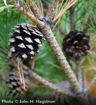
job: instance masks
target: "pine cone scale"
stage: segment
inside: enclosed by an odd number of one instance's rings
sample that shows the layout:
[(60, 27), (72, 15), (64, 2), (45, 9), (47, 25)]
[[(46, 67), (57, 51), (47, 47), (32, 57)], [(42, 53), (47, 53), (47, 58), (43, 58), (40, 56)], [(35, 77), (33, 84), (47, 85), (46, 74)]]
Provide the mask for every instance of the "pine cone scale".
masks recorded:
[(13, 30), (16, 31), (12, 34), (11, 35), (10, 44), (8, 45), (12, 46), (10, 49), (10, 56), (12, 55), (16, 55), (15, 56), (20, 58), (23, 59), (31, 58), (36, 55), (39, 51), (39, 46), (43, 45), (42, 44), (42, 41), (44, 38), (42, 34), (37, 27), (24, 23), (20, 24), (14, 27)]
[(85, 35), (85, 33), (80, 31), (80, 32), (76, 30), (73, 31), (72, 31), (67, 35), (66, 35), (63, 41), (63, 49), (66, 53), (67, 55), (72, 56), (76, 59), (79, 59), (83, 56), (87, 55), (87, 50), (89, 50), (90, 49), (89, 42), (90, 39), (89, 36)]

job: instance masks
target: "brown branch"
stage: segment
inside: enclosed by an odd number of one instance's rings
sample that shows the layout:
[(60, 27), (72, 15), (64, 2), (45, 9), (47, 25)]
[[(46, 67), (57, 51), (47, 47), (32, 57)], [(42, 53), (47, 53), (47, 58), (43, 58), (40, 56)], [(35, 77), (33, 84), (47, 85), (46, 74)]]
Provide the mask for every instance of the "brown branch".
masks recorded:
[(70, 9), (70, 18), (71, 30), (75, 30), (75, 26), (74, 15), (74, 7), (73, 5)]
[[(71, 68), (64, 55), (56, 40), (50, 27), (47, 23), (45, 26), (44, 25), (42, 29), (41, 29), (43, 34), (44, 34), (49, 43), (49, 45), (50, 45), (58, 60), (64, 71), (68, 78), (68, 81), (69, 79), (72, 86), (73, 89), (74, 87), (75, 92), (80, 92), (81, 90), (81, 88), (78, 82), (74, 73)], [(39, 28), (43, 26), (39, 24)]]
[[(34, 16), (27, 12), (23, 10), (24, 9), (19, 6), (16, 6), (18, 10), (19, 10), (24, 14), (31, 20), (35, 22), (37, 22), (37, 24), (39, 28), (45, 36), (47, 40), (48, 41), (50, 46), (55, 54), (60, 64), (63, 69), (63, 70), (68, 78), (68, 79), (70, 82), (72, 87), (76, 93), (81, 93), (82, 91), (82, 89), (79, 84), (75, 75), (66, 59), (63, 53), (56, 40), (50, 27), (47, 23), (46, 25), (46, 22), (42, 20), (41, 22), (40, 19), (36, 19)], [(34, 15), (37, 14), (39, 14), (35, 16), (38, 16), (41, 14), (38, 12), (38, 7), (37, 9), (34, 5), (32, 8), (32, 13), (33, 11)], [(41, 15), (40, 18), (42, 17)], [(70, 5), (72, 5), (71, 3)]]
[[(80, 60), (76, 60), (76, 65), (77, 75), (76, 73), (77, 77), (77, 78), (81, 86), (83, 86), (82, 73), (80, 62)], [(71, 30), (75, 30), (75, 26), (74, 15), (75, 15), (74, 11), (74, 7), (73, 5), (70, 9), (70, 18)]]
[[(57, 92), (61, 94), (73, 97), (75, 97), (75, 94), (71, 93), (73, 92), (69, 93), (71, 92), (66, 92), (65, 90), (65, 92), (61, 90), (52, 83), (44, 79), (30, 69), (20, 62), (21, 65), (23, 70), (25, 71), (23, 72), (27, 75), (29, 75), (44, 85), (47, 86)], [(13, 65), (18, 69), (17, 61), (18, 62), (15, 58), (10, 57), (12, 58), (10, 59)]]
[(54, 17), (56, 7), (57, 1), (58, 0), (52, 0), (49, 7), (46, 18), (48, 21), (52, 22)]
[(63, 91), (61, 90), (52, 83), (39, 76), (39, 75), (32, 71), (30, 71), (30, 76), (34, 78), (46, 86), (47, 86), (51, 89), (52, 89), (57, 92), (64, 95), (68, 96), (75, 97), (75, 94), (71, 93), (73, 92)]
[(76, 60), (76, 66), (77, 74), (77, 78), (81, 86), (83, 85), (82, 74), (81, 65), (80, 64), (80, 60)]
[(36, 17), (41, 19), (42, 17), (43, 19), (43, 15), (41, 11), (37, 6), (36, 4), (32, 4), (31, 9), (35, 16)]
[(31, 69), (33, 70), (35, 65), (35, 57), (32, 57), (34, 58), (30, 61), (31, 65)]
[(57, 41), (61, 49), (62, 49), (61, 38), (60, 33), (59, 32), (55, 33), (58, 35), (56, 35), (57, 37)]
[[(48, 23), (45, 22), (47, 21), (43, 21), (42, 17), (43, 17), (40, 13), (37, 6), (33, 6), (32, 4), (32, 10), (33, 14), (30, 14), (28, 10), (27, 12), (27, 10), (22, 8), (21, 6), (17, 5), (14, 4), (17, 9), (19, 10), (31, 20), (36, 23), (37, 23), (38, 28), (40, 29), (45, 36), (48, 42), (57, 58), (63, 70), (68, 78), (69, 81), (71, 86), (74, 90), (75, 93), (80, 93), (79, 95), (82, 99), (83, 97), (85, 101), (86, 99), (84, 95), (85, 95), (85, 94), (82, 88), (77, 80), (77, 79), (69, 64), (66, 59), (63, 53), (56, 40), (50, 27)], [(56, 91), (59, 93), (66, 95), (68, 95), (74, 97), (74, 95), (74, 94), (70, 94), (65, 92), (61, 92), (63, 91), (59, 89), (51, 83), (41, 77), (23, 64), (22, 63), (23, 67), (23, 68), (26, 74), (27, 72), (27, 75), (29, 71), (30, 76), (31, 76), (42, 83), (43, 84)], [(14, 60), (11, 60), (15, 67), (17, 68), (17, 64), (16, 60), (12, 58)], [(79, 94), (75, 94), (77, 97), (78, 95)], [(65, 11), (64, 9), (63, 13)], [(9, 1), (11, 0), (7, 0)], [(86, 105), (85, 103), (84, 105)], [(68, 7), (69, 9), (69, 6)]]

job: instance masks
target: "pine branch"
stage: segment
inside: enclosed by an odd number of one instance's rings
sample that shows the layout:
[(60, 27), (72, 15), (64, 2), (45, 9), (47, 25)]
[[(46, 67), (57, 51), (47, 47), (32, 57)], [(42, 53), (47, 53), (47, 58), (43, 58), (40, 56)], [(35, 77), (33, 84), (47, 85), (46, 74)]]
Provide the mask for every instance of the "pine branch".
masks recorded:
[(49, 7), (46, 18), (49, 22), (52, 22), (54, 17), (56, 7), (57, 1), (58, 0), (52, 0)]
[(41, 11), (37, 6), (36, 4), (32, 4), (31, 9), (35, 16), (35, 17), (40, 19), (44, 17)]
[[(76, 92), (80, 92), (81, 90), (81, 88), (78, 82), (74, 73), (71, 68), (64, 55), (56, 40), (51, 29), (49, 25), (46, 24), (45, 27), (42, 28), (44, 29), (41, 29), (43, 33), (48, 41), (50, 46), (55, 54), (58, 60), (64, 71), (67, 76), (69, 81), (70, 81), (72, 87)], [(42, 27), (42, 26), (39, 25), (39, 27)]]
[(35, 78), (37, 80), (46, 86), (47, 86), (51, 89), (61, 94), (68, 96), (75, 97), (75, 96), (72, 92), (64, 91), (61, 90), (52, 83), (39, 76), (39, 75), (32, 71), (29, 72), (29, 73), (31, 77)]
[[(63, 53), (56, 40), (50, 27), (48, 24), (44, 24), (45, 21), (43, 22), (44, 21), (38, 23), (38, 25), (39, 29), (40, 28), (42, 32), (45, 36), (47, 40), (48, 41), (50, 46), (55, 54), (58, 60), (64, 71), (67, 76), (69, 81), (70, 81), (71, 84), (73, 89), (78, 93), (82, 91), (80, 86), (77, 80), (75, 75), (72, 70), (65, 57)], [(36, 7), (35, 10), (33, 6), (33, 13), (35, 14), (34, 10), (35, 11), (36, 11)]]
[[(81, 86), (83, 85), (82, 74), (81, 65), (80, 64), (80, 60), (76, 60), (76, 65), (77, 75), (76, 73), (77, 77), (77, 78)], [(74, 18), (75, 12), (74, 14), (75, 10), (74, 12), (74, 7), (73, 5), (70, 9), (70, 18), (71, 30), (75, 30), (75, 23)]]
[[(64, 95), (68, 96), (75, 97), (75, 94), (71, 93), (73, 92), (69, 93), (71, 92), (66, 92), (65, 90), (65, 92), (61, 90), (52, 83), (44, 79), (40, 76), (34, 72), (32, 71), (33, 70), (27, 67), (23, 64), (21, 62), (20, 63), (24, 71), (24, 74), (27, 75), (31, 76), (32, 77), (44, 85), (50, 87), (48, 88), (52, 89), (57, 92)], [(18, 69), (18, 65), (17, 64), (19, 63), (16, 63), (20, 61), (18, 61), (14, 58), (12, 56), (10, 59), (13, 65)]]
[(73, 5), (70, 9), (70, 18), (71, 30), (75, 30), (75, 26), (74, 15), (75, 15), (74, 12), (74, 7)]
[(81, 65), (80, 64), (80, 60), (76, 60), (76, 65), (77, 69), (76, 67), (77, 73), (77, 77), (79, 82), (81, 86), (83, 85), (82, 74)]
[(31, 69), (33, 70), (35, 65), (35, 57), (32, 57), (34, 58), (30, 61), (31, 65)]
[(56, 40), (50, 27), (49, 24), (46, 23), (41, 17), (43, 16), (40, 16), (40, 18), (38, 17), (36, 20), (36, 17), (33, 17), (35, 16), (39, 16), (40, 15), (39, 10), (38, 12), (38, 7), (34, 6), (32, 7), (32, 11), (34, 15), (32, 15), (26, 11), (22, 10), (24, 9), (22, 8), (21, 7), (16, 5), (17, 9), (19, 10), (24, 14), (31, 20), (38, 23), (37, 24), (37, 25), (42, 32), (45, 36), (47, 40), (49, 43), (49, 44), (57, 58), (59, 62), (63, 69), (63, 70), (68, 78), (68, 79), (70, 82), (72, 87), (76, 93), (81, 93), (82, 91), (82, 89), (79, 84), (75, 75), (66, 59), (63, 53)]

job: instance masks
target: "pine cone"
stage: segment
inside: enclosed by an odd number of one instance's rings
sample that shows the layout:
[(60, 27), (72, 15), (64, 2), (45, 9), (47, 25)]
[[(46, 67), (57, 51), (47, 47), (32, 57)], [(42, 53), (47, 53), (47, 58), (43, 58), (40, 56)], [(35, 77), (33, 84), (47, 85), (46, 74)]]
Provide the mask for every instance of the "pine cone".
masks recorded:
[(9, 45), (11, 46), (10, 51), (10, 56), (15, 55), (15, 56), (20, 58), (23, 59), (30, 58), (31, 56), (31, 58), (37, 54), (39, 50), (39, 46), (43, 45), (42, 44), (41, 40), (44, 40), (44, 38), (42, 34), (37, 27), (31, 25), (29, 24), (23, 23), (21, 24), (20, 24), (14, 27), (13, 30), (15, 31), (12, 35), (11, 33), (11, 37)]
[(89, 42), (90, 39), (89, 36), (85, 35), (85, 33), (80, 31), (74, 30), (75, 31), (71, 31), (68, 35), (66, 35), (63, 41), (63, 49), (69, 57), (70, 56), (71, 56), (75, 58), (75, 59), (79, 59), (83, 56), (87, 55), (87, 50), (89, 50), (90, 49)]
[(10, 72), (9, 77), (6, 82), (7, 83), (10, 90), (10, 93), (13, 93), (14, 95), (19, 94), (24, 94), (24, 92), (28, 90), (28, 82), (29, 84), (28, 79), (25, 78), (25, 89), (24, 87), (20, 80), (19, 74), (16, 70), (15, 72)]

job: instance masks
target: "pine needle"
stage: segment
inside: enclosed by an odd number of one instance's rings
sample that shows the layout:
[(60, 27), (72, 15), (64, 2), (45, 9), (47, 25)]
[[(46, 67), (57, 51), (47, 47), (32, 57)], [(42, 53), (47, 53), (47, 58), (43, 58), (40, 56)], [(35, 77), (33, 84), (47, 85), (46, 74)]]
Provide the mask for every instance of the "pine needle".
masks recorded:
[(37, 5), (42, 15), (44, 15), (43, 12), (43, 8), (42, 1), (40, 0), (40, 4), (37, 0)]
[(25, 83), (24, 74), (22, 66), (22, 65), (18, 60), (18, 68), (20, 79), (22, 85), (23, 85), (25, 91)]
[(65, 11), (67, 10), (78, 1), (76, 0), (69, 0), (71, 1), (67, 0), (63, 6), (63, 8), (62, 6), (63, 2), (60, 3), (61, 8), (62, 7), (61, 9), (57, 15), (57, 17), (56, 15), (53, 21), (54, 21), (54, 22), (58, 20), (60, 18), (61, 18)]
[(7, 5), (7, 1), (5, 0), (3, 0), (4, 3), (9, 13), (9, 9)]

